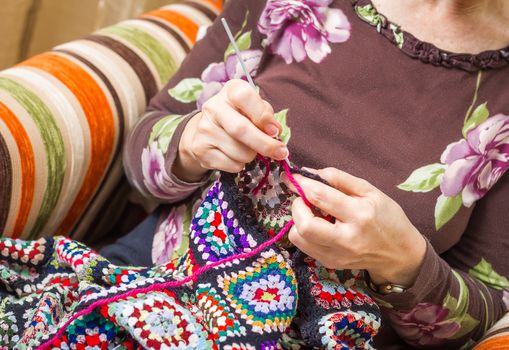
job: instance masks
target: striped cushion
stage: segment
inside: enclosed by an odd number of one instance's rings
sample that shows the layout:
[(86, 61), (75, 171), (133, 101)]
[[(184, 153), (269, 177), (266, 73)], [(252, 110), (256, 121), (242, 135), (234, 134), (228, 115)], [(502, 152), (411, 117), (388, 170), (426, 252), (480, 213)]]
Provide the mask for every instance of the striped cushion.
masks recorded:
[(123, 139), (129, 129), (141, 115), (150, 99), (167, 82), (194, 44), (199, 26), (210, 24), (221, 8), (221, 0), (188, 0), (163, 7), (132, 20), (128, 20), (101, 30), (85, 38), (58, 46), (51, 51), (34, 57), (0, 73), (0, 232), (5, 237), (30, 239), (49, 234), (71, 234), (75, 238), (81, 238), (86, 230), (121, 179), (122, 169), (120, 153)]
[(509, 349), (509, 312), (491, 328), (483, 339), (478, 345), (474, 347), (474, 350), (504, 350)]

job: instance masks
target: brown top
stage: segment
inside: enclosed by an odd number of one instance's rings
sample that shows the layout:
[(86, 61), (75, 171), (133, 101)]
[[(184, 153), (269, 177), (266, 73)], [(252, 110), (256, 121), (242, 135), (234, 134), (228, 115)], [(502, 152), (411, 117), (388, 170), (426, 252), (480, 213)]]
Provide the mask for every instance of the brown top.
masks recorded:
[[(420, 41), (379, 15), (368, 0), (346, 1), (342, 0), (262, 1), (235, 0), (231, 2), (223, 13), (234, 31), (251, 32), (251, 46), (245, 55), (257, 65), (255, 81), (263, 98), (269, 101), (277, 112), (288, 107), (287, 122), (292, 134), (289, 143), (292, 160), (299, 165), (317, 168), (336, 167), (367, 180), (400, 204), (411, 221), (431, 243), (417, 281), (408, 291), (379, 298), (386, 314), (377, 345), (380, 349), (403, 348), (404, 342), (426, 348), (455, 349), (481, 337), (485, 331), (506, 312), (503, 289), (509, 289), (508, 236), (509, 218), (504, 212), (509, 208), (509, 177), (503, 175), (509, 166), (509, 105), (506, 88), (509, 81), (509, 49), (489, 51), (476, 55), (450, 53)], [(128, 177), (142, 193), (169, 203), (184, 199), (203, 183), (189, 184), (176, 178), (169, 170), (175, 157), (179, 138), (188, 118), (168, 115), (188, 115), (227, 80), (237, 76), (235, 62), (223, 64), (227, 37), (217, 21), (192, 51), (164, 90), (152, 100), (146, 116), (131, 133), (124, 159)], [(159, 136), (159, 144), (153, 143), (154, 135)], [(247, 12), (247, 25), (241, 28)]]

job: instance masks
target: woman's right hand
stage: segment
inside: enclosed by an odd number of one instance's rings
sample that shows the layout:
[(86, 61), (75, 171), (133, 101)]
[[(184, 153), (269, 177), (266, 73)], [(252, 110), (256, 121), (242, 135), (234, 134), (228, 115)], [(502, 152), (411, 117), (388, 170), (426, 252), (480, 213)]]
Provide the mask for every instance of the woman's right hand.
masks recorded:
[(288, 150), (285, 144), (275, 138), (281, 131), (281, 126), (274, 116), (274, 111), (271, 105), (260, 97), (258, 93), (246, 82), (242, 80), (232, 80), (227, 82), (219, 93), (204, 103), (202, 110), (189, 121), (184, 130), (181, 138), (177, 157), (172, 170), (175, 175), (183, 180), (191, 182), (200, 180), (208, 170), (220, 170), (233, 173), (240, 171), (259, 154), (277, 160), (284, 160), (288, 155)]

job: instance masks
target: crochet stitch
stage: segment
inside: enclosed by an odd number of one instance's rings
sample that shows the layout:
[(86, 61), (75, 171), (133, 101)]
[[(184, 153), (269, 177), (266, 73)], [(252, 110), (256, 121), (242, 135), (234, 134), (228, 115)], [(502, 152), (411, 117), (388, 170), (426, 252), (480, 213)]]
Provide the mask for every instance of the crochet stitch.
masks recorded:
[[(78, 349), (91, 345), (104, 349), (112, 349), (119, 345), (126, 349), (144, 348), (149, 349), (264, 349), (297, 348), (301, 345), (331, 349), (372, 349), (372, 339), (379, 327), (379, 310), (373, 300), (362, 291), (362, 272), (329, 270), (294, 248), (285, 249), (279, 243), (292, 226), (289, 205), (294, 196), (279, 179), (282, 170), (293, 181), (301, 196), (309, 203), (287, 164), (259, 160), (248, 165), (242, 173), (236, 175), (224, 173), (214, 182), (192, 220), (190, 248), (185, 255), (166, 264), (147, 268), (115, 266), (82, 244), (62, 237), (29, 242), (6, 239), (0, 240), (0, 250), (3, 270), (0, 276), (3, 287), (0, 291), (3, 300), (0, 306), (0, 345), (14, 349)], [(257, 187), (263, 177), (263, 187)]]

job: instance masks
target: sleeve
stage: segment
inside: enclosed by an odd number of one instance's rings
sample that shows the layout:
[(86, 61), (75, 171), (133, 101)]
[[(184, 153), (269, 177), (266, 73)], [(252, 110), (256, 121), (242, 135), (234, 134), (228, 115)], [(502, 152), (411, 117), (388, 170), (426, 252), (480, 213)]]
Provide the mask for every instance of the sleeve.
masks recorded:
[(498, 320), (507, 312), (509, 297), (509, 266), (507, 258), (509, 217), (505, 212), (509, 206), (509, 176), (505, 175), (475, 207), (466, 230), (458, 243), (440, 257), (428, 242), (426, 255), (416, 281), (412, 288), (400, 294), (374, 295), (388, 314), (393, 327), (404, 340), (416, 348), (458, 349), (469, 348)]
[[(188, 55), (177, 72), (167, 84), (150, 102), (146, 112), (130, 132), (127, 138), (123, 155), (124, 168), (129, 181), (143, 196), (162, 202), (173, 203), (185, 198), (207, 182), (210, 176), (205, 176), (200, 182), (190, 183), (177, 178), (172, 172), (172, 166), (178, 152), (178, 147), (182, 133), (187, 123), (197, 112), (197, 106), (196, 101), (200, 92), (201, 76), (204, 70), (210, 65), (223, 62), (224, 54), (229, 42), (220, 22), (217, 18), (213, 25), (209, 28), (205, 37), (197, 43)], [(247, 0), (228, 1), (221, 16), (226, 18), (230, 26), (234, 32), (240, 30), (249, 11)], [(169, 91), (180, 84), (180, 98), (170, 96)], [(245, 29), (256, 25), (256, 21), (251, 15)]]

